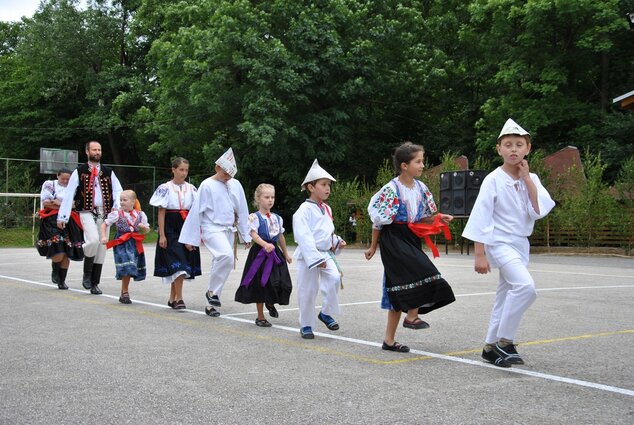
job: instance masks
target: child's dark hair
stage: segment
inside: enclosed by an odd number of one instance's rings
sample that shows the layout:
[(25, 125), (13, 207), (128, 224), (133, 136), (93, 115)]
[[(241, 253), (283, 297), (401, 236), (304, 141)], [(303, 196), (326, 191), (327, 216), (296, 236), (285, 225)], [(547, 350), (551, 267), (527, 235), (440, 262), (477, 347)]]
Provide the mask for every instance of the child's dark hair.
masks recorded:
[(179, 156), (177, 157), (172, 158), (171, 163), (172, 168), (178, 168), (182, 163), (189, 165), (189, 161), (186, 159), (182, 157)]
[(423, 146), (415, 144), (411, 142), (407, 141), (402, 144), (394, 150), (393, 160), (393, 164), (396, 175), (400, 175), (401, 171), (401, 163), (409, 163), (415, 157), (418, 152), (425, 152)]
[(57, 172), (57, 173), (58, 178), (61, 174), (72, 174), (72, 172), (69, 168), (65, 167), (61, 167)]

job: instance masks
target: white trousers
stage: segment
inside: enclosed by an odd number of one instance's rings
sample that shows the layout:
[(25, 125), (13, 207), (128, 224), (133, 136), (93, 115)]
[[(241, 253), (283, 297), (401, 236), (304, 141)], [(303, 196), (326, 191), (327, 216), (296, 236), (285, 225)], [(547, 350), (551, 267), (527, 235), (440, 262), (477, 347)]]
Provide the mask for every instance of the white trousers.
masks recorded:
[(522, 317), (525, 312), (536, 299), (535, 283), (527, 269), (527, 263), (516, 257), (499, 268), (499, 281), (496, 293), (496, 299), (491, 314), (488, 331), (485, 342), (489, 344), (494, 344), (502, 338), (507, 340), (514, 341)]
[[(79, 215), (83, 227), (84, 243), (83, 248), (85, 257), (95, 257), (94, 263), (99, 264), (103, 264), (105, 259), (107, 249), (105, 245), (101, 244), (100, 230), (103, 219), (100, 218), (96, 220), (91, 212), (80, 212)], [(107, 229), (107, 234), (109, 231), (109, 226)]]
[(234, 265), (234, 252), (233, 254), (234, 234), (231, 230), (220, 232), (202, 232), (202, 239), (205, 245), (213, 257), (208, 286), (208, 290), (220, 297), (225, 284)]
[(297, 289), (299, 309), (299, 319), (300, 327), (310, 326), (315, 329), (316, 323), (316, 316), (315, 307), (318, 290), (322, 295), (322, 306), (321, 311), (327, 315), (333, 315), (339, 313), (339, 309), (338, 292), (341, 280), (340, 274), (333, 260), (328, 258), (325, 268), (316, 267), (310, 270), (303, 259), (297, 259), (298, 274), (297, 283)]

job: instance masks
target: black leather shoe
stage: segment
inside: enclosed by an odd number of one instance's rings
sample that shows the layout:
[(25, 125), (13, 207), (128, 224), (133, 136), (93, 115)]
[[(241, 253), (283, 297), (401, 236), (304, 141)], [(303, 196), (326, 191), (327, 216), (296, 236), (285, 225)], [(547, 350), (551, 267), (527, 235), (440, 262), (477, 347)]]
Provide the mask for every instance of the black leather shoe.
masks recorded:
[(52, 262), (52, 266), (51, 281), (56, 284), (60, 284), (60, 277), (59, 273), (60, 269), (60, 263), (58, 262)]
[(91, 289), (92, 285), (92, 274), (94, 261), (95, 257), (84, 257), (83, 271), (82, 284), (85, 289)]
[(64, 269), (60, 267), (59, 270), (59, 275), (58, 273), (59, 281), (57, 282), (58, 288), (58, 289), (62, 290), (66, 290), (70, 288), (65, 284), (65, 280), (68, 272), (68, 269)]
[(96, 295), (101, 295), (102, 293), (102, 292), (98, 286), (99, 285), (95, 285), (90, 288), (90, 293)]

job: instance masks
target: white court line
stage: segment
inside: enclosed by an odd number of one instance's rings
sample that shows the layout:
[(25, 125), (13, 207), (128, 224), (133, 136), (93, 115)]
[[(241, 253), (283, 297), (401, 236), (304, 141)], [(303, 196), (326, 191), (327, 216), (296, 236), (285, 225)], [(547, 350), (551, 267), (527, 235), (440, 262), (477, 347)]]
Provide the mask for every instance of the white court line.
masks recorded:
[[(505, 372), (528, 376), (558, 382), (605, 391), (634, 397), (634, 390), (626, 389), (592, 382), (576, 379), (516, 368), (501, 368), (484, 362), (413, 349), (410, 353), (453, 362), (465, 364), (473, 366), (488, 368), (497, 372)], [(340, 336), (318, 332), (314, 332), (315, 336), (362, 345), (374, 347), (381, 347), (381, 343)], [(55, 288), (57, 285), (0, 275), (1, 278), (48, 287)], [(222, 315), (218, 318), (252, 324), (252, 320), (244, 319), (227, 315)], [(135, 299), (134, 303), (162, 308), (171, 308), (165, 305)], [(288, 331), (297, 334), (300, 330), (297, 328), (279, 325), (273, 325), (272, 327), (278, 329)], [(202, 312), (188, 309), (183, 310), (184, 311), (201, 315), (206, 315)], [(86, 294), (85, 290), (69, 288), (70, 291), (78, 292)], [(106, 294), (100, 296), (117, 300), (118, 297)]]
[[(612, 285), (610, 286), (602, 286), (580, 287), (547, 288), (537, 289), (538, 292), (551, 291), (556, 291), (592, 289), (634, 288), (634, 285)], [(368, 301), (348, 303), (339, 303), (340, 307), (345, 306), (366, 305), (371, 304), (380, 304), (380, 300), (375, 301)], [(497, 292), (481, 292), (479, 293), (459, 294), (454, 296), (457, 297), (455, 298), (488, 295), (495, 295)], [(228, 315), (234, 316), (249, 315), (254, 314), (254, 312), (243, 312), (241, 313), (232, 313)], [(299, 308), (288, 308), (282, 309), (278, 308), (277, 310), (282, 312), (287, 311), (297, 311)]]

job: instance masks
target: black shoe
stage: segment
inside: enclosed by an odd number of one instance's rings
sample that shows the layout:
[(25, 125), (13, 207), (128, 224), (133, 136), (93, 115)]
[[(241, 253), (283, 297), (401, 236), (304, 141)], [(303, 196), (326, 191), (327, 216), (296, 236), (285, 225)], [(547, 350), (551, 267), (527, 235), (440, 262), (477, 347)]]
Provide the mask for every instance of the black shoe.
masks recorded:
[(216, 295), (210, 295), (213, 294), (211, 291), (207, 291), (206, 294), (205, 294), (209, 304), (212, 306), (219, 307), (221, 307), (221, 303), (218, 296)]
[(125, 293), (122, 293), (119, 299), (119, 302), (125, 304), (131, 304), (132, 302), (131, 300), (128, 292), (123, 292)]
[(279, 316), (279, 314), (274, 305), (265, 305), (269, 312), (269, 315), (273, 318), (278, 318)]
[(178, 300), (173, 303), (173, 308), (177, 310), (181, 310), (186, 309), (186, 305), (183, 300)]
[(59, 268), (59, 277), (60, 281), (56, 284), (58, 285), (58, 289), (62, 290), (66, 290), (70, 288), (65, 284), (65, 280), (67, 275), (68, 269)]
[(205, 307), (205, 312), (208, 316), (213, 317), (218, 317), (220, 316), (220, 312), (213, 307), (212, 306), (209, 306)]
[(99, 284), (100, 284), (100, 279), (102, 271), (103, 265), (103, 264), (94, 263), (92, 268), (91, 275), (91, 286), (95, 286)]
[(175, 307), (176, 305), (176, 301), (169, 301), (168, 299), (167, 306), (173, 309), (177, 308)]
[(396, 342), (395, 341), (393, 345), (389, 345), (385, 342), (383, 342), (382, 347), (383, 350), (406, 353), (410, 351), (410, 348), (407, 346)]
[(482, 358), (498, 367), (508, 368), (512, 365), (508, 362), (496, 352), (492, 349), (493, 350), (487, 351), (483, 350), (482, 355), (481, 353)]
[(98, 286), (99, 285), (95, 285), (90, 288), (90, 293), (96, 295), (101, 295), (102, 293), (102, 292)]
[(270, 327), (273, 325), (265, 319), (255, 319), (255, 322), (256, 326), (261, 327)]
[(492, 349), (507, 362), (511, 364), (523, 365), (524, 363), (523, 359), (521, 358), (516, 349), (514, 344), (510, 344), (504, 347), (500, 347), (499, 342), (494, 345)]
[(52, 262), (52, 266), (51, 281), (55, 284), (59, 284), (61, 280), (59, 273), (60, 269), (60, 263), (58, 262)]
[(83, 269), (82, 286), (86, 289), (91, 289), (92, 285), (92, 273), (94, 261), (95, 257), (84, 257)]

